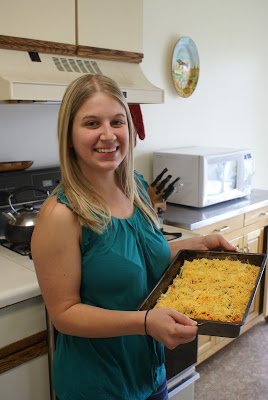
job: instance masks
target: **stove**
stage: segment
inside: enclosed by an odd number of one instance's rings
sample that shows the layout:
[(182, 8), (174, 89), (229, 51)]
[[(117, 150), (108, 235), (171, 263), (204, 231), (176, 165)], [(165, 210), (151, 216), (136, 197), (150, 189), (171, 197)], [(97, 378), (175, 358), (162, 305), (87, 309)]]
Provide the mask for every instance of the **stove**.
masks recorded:
[(164, 236), (168, 242), (173, 241), (187, 239), (193, 237), (199, 236), (201, 235), (196, 233), (188, 230), (183, 229), (179, 227), (174, 226), (165, 224), (161, 224), (161, 229)]
[(32, 259), (30, 245), (29, 243), (15, 244), (10, 243), (10, 242), (5, 239), (0, 239), (0, 245), (10, 250), (14, 251), (14, 252), (23, 256), (27, 256), (31, 259)]
[[(0, 173), (0, 244), (5, 247), (24, 256), (27, 256), (31, 258), (30, 247), (29, 245), (14, 245), (4, 240), (4, 235), (7, 219), (2, 214), (3, 211), (10, 211), (10, 206), (7, 197), (17, 189), (28, 188), (28, 189), (20, 192), (11, 199), (15, 209), (20, 209), (25, 204), (32, 204), (36, 208), (40, 208), (47, 195), (34, 189), (29, 190), (29, 187), (35, 187), (50, 192), (57, 186), (60, 181), (60, 170), (58, 166), (53, 168), (35, 169), (23, 171)], [(197, 235), (189, 231), (168, 225), (162, 224), (161, 227), (166, 240), (169, 241), (188, 238)]]
[[(0, 174), (0, 239), (4, 238), (5, 228), (8, 221), (1, 213), (4, 212), (12, 211), (8, 199), (9, 195), (15, 192), (14, 196), (12, 199), (12, 204), (16, 210), (21, 209), (24, 204), (32, 204), (35, 208), (39, 209), (47, 196), (46, 192), (50, 192), (57, 186), (60, 181), (60, 170), (58, 166), (53, 168), (35, 169), (31, 169), (24, 171), (6, 172)], [(11, 250), (16, 251), (23, 255), (30, 255), (30, 249), (23, 246), (14, 246), (8, 243), (0, 243)], [(44, 191), (41, 192), (35, 189), (41, 189)], [(21, 190), (16, 194), (17, 189)]]

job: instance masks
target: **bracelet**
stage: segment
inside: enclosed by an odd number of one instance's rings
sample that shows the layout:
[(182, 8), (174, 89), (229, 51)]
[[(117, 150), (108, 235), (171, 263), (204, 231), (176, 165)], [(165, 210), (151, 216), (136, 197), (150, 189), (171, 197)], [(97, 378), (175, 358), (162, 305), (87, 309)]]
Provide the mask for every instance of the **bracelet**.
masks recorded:
[(145, 315), (144, 324), (145, 334), (148, 335), (146, 327), (146, 323), (148, 312), (149, 314), (150, 309), (148, 310), (147, 310)]

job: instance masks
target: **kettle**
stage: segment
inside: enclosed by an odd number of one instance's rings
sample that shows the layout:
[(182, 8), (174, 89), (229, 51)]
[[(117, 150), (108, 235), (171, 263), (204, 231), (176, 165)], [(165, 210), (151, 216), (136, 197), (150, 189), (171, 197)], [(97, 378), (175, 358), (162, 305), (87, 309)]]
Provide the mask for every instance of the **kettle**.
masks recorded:
[(31, 186), (23, 187), (16, 190), (9, 195), (8, 199), (12, 212), (2, 212), (2, 214), (8, 221), (5, 228), (5, 236), (8, 241), (13, 244), (29, 244), (30, 242), (33, 230), (36, 224), (37, 218), (39, 211), (38, 209), (34, 208), (33, 204), (24, 204), (22, 209), (16, 210), (12, 203), (12, 199), (14, 195), (20, 192), (28, 190), (36, 190), (45, 193), (48, 197), (50, 192)]

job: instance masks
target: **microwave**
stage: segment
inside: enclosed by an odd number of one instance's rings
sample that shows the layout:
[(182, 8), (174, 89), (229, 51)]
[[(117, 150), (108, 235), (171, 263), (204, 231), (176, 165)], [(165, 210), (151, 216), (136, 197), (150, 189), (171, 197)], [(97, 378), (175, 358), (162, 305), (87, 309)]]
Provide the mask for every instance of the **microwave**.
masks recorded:
[(154, 179), (166, 168), (169, 170), (165, 173), (172, 175), (172, 179), (180, 177), (177, 185), (172, 195), (169, 197), (168, 202), (178, 204), (200, 208), (249, 195), (251, 191), (253, 173), (254, 171), (254, 161), (251, 150), (245, 149), (236, 149), (208, 147), (191, 146), (153, 152), (153, 175)]

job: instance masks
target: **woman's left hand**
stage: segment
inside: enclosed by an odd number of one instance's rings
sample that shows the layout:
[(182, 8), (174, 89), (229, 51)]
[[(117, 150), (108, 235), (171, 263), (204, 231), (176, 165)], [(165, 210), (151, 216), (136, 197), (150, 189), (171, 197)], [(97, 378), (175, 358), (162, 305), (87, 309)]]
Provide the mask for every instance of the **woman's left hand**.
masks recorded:
[(237, 248), (229, 242), (220, 234), (211, 234), (211, 235), (195, 237), (183, 240), (171, 242), (169, 244), (171, 252), (171, 259), (173, 259), (179, 250), (183, 249), (196, 250), (218, 250), (237, 251)]
[(229, 242), (220, 234), (210, 234), (212, 235), (202, 236), (195, 239), (200, 239), (198, 240), (200, 241), (196, 240), (195, 246), (191, 248), (193, 249), (200, 250), (213, 250), (211, 249), (218, 250), (237, 251), (237, 248), (234, 246)]

